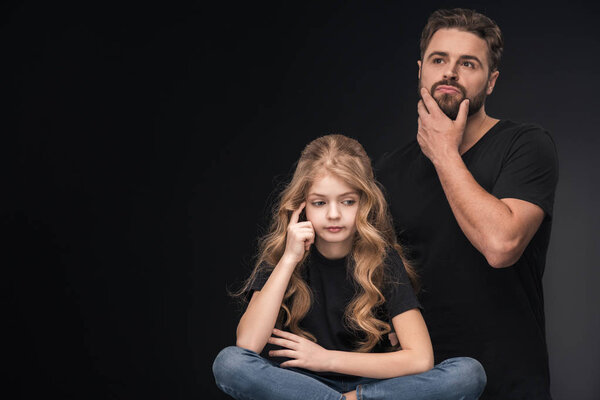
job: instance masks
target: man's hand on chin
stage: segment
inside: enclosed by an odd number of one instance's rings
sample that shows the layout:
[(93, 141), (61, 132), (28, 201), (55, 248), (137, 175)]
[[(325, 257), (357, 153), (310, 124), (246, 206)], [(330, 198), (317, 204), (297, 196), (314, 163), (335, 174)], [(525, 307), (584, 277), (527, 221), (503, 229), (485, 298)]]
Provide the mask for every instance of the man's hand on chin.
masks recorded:
[(423, 153), (435, 164), (441, 162), (448, 157), (454, 157), (459, 154), (459, 147), (462, 141), (467, 119), (470, 100), (466, 99), (461, 102), (456, 120), (452, 120), (441, 110), (436, 101), (430, 94), (426, 88), (421, 88), (420, 91), (422, 98), (418, 103), (418, 125), (417, 140)]

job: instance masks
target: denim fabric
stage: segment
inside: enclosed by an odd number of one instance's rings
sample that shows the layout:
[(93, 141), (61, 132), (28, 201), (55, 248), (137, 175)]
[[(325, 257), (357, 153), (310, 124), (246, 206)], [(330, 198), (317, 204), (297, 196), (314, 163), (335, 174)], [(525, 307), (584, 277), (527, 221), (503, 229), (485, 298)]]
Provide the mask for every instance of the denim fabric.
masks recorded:
[(445, 360), (426, 372), (419, 374), (381, 380), (374, 380), (368, 383), (362, 384), (357, 388), (357, 399), (362, 400), (406, 399), (419, 400), (431, 399), (442, 400), (474, 400), (478, 399), (485, 387), (487, 381), (484, 369), (477, 360), (466, 357), (459, 357)]
[(453, 358), (444, 361), (425, 373), (388, 379), (361, 378), (351, 379), (332, 379), (313, 374), (309, 371), (291, 368), (283, 368), (253, 352), (236, 346), (232, 346), (224, 349), (218, 354), (213, 364), (213, 371), (217, 385), (223, 391), (237, 400), (343, 400), (343, 393), (357, 389), (357, 397), (362, 400), (390, 399), (399, 400), (409, 399), (414, 400), (475, 400), (482, 393), (486, 383), (486, 377), (483, 368), (479, 362), (470, 358)]

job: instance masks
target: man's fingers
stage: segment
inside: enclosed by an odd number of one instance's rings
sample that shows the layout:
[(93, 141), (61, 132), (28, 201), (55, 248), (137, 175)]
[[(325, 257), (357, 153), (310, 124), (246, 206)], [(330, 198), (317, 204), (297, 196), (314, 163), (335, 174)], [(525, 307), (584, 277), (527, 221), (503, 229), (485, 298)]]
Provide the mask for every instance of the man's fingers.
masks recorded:
[(459, 109), (458, 114), (455, 121), (458, 125), (464, 129), (464, 126), (466, 126), (467, 116), (468, 118), (469, 104), (469, 99), (466, 99), (461, 102)]
[(417, 107), (419, 116), (423, 116), (429, 113), (423, 102), (422, 98), (421, 100), (419, 100)]
[(436, 112), (436, 110), (441, 112), (437, 103), (434, 98), (430, 95), (429, 91), (425, 88), (421, 88), (420, 92), (422, 99), (423, 102), (426, 109), (429, 114)]
[(294, 211), (291, 216), (290, 220), (290, 224), (294, 224), (298, 223), (300, 213), (301, 213), (304, 208), (306, 204), (306, 202), (302, 202), (299, 207), (299, 208)]

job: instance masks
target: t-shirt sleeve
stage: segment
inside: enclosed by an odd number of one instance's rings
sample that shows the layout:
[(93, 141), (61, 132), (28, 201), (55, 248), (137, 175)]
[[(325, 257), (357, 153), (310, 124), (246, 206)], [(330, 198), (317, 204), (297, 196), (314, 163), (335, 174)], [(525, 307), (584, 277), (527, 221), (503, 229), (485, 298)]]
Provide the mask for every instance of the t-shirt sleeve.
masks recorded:
[(542, 129), (533, 125), (526, 128), (514, 139), (504, 160), (501, 170), (492, 190), (492, 194), (498, 198), (515, 198), (533, 203), (542, 208), (548, 216), (552, 217), (555, 190), (558, 179), (558, 158), (554, 142), (548, 133)]
[(385, 288), (383, 292), (386, 299), (385, 304), (388, 314), (390, 320), (397, 315), (414, 308), (422, 308), (418, 301), (402, 260), (395, 250), (390, 250), (387, 255), (386, 260), (387, 276)]

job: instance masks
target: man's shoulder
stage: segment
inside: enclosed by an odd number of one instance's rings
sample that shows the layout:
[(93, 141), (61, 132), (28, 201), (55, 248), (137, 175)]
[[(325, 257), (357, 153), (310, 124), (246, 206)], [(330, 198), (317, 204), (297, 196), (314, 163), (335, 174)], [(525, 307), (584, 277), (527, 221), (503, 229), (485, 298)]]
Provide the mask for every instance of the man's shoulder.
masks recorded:
[(505, 119), (498, 121), (496, 132), (497, 136), (515, 139), (524, 137), (531, 138), (537, 138), (535, 137), (552, 139), (549, 131), (539, 124), (531, 122), (520, 122), (512, 120)]
[(557, 151), (555, 142), (552, 136), (548, 130), (542, 126), (536, 123), (517, 122), (510, 120), (501, 120), (497, 125), (498, 127), (485, 146), (487, 151), (501, 152), (506, 157), (517, 154), (544, 154), (547, 159), (557, 158)]
[(390, 170), (396, 170), (399, 163), (407, 162), (414, 159), (420, 155), (421, 151), (416, 139), (415, 139), (396, 147), (379, 157), (374, 164), (374, 169), (378, 175), (383, 174)]

